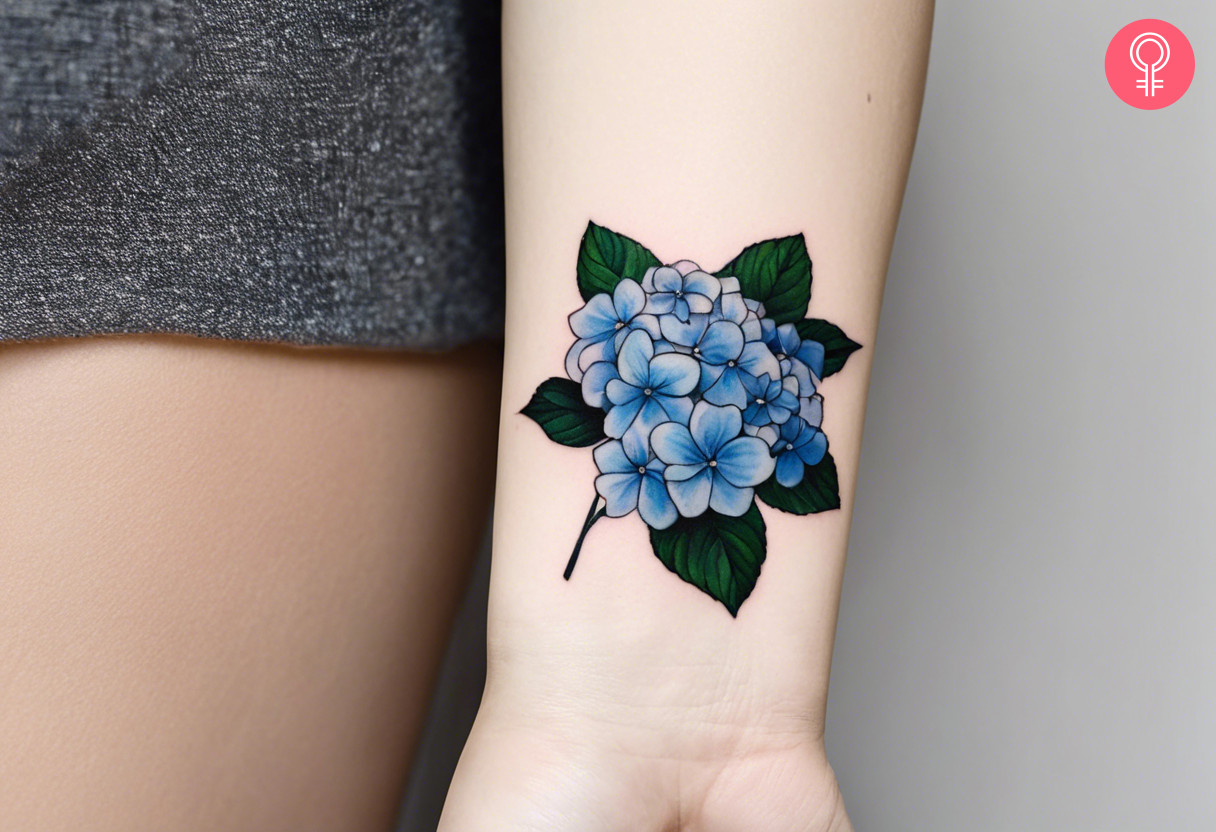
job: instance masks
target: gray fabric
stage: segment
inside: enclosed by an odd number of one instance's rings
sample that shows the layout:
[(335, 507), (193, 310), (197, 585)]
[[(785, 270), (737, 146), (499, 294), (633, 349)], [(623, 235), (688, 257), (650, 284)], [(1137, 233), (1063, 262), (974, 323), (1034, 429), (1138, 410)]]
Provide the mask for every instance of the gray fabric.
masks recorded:
[(500, 332), (503, 289), (497, 4), (483, 0), (291, 2), (268, 0), (0, 0), (0, 341), (107, 333), (170, 332), (231, 339), (438, 349)]

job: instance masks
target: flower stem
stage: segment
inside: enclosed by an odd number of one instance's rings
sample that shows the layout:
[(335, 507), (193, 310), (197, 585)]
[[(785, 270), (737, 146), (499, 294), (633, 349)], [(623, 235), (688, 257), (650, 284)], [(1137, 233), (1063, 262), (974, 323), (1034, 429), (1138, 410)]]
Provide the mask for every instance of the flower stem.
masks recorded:
[(594, 498), (563, 575), (565, 580), (569, 580), (575, 567), (584, 540), (591, 526), (599, 519), (605, 515), (606, 509), (599, 507), (600, 496), (597, 492)]

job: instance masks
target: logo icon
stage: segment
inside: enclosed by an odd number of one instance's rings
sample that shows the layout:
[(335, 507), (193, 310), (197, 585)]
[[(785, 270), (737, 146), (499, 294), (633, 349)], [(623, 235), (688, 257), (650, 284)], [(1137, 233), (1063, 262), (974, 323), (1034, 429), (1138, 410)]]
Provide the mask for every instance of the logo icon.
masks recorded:
[(1194, 75), (1195, 61), (1193, 50), (1188, 40), (1180, 30), (1165, 21), (1146, 19), (1129, 24), (1119, 31), (1111, 41), (1106, 53), (1105, 68), (1109, 84), (1118, 97), (1131, 106), (1141, 109), (1161, 109), (1174, 103), (1187, 91)]

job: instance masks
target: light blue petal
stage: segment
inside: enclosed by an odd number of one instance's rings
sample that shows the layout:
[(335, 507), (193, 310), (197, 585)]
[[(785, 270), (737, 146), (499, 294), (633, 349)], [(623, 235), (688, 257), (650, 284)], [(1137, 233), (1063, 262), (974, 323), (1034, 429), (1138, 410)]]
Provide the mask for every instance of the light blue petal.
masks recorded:
[(701, 400), (694, 408), (690, 418), (689, 429), (697, 445), (707, 459), (712, 459), (726, 443), (738, 436), (742, 429), (742, 417), (740, 411), (733, 407), (719, 407)]
[(797, 448), (797, 454), (803, 463), (807, 465), (817, 465), (824, 457), (828, 447), (827, 436), (821, 431), (815, 430), (814, 435), (809, 441)]
[(651, 435), (650, 440), (651, 447), (657, 457), (669, 466), (703, 464), (706, 458), (694, 441), (688, 427), (673, 421), (658, 426)]
[(670, 420), (683, 424), (688, 424), (693, 408), (692, 399), (686, 396), (676, 397), (658, 395), (653, 398), (663, 408)]
[(822, 343), (810, 340), (802, 342), (797, 354), (798, 359), (807, 366), (817, 379), (821, 379), (823, 375), (823, 368), (825, 356), (825, 349)]
[(750, 342), (745, 345), (738, 360), (738, 366), (745, 371), (756, 377), (767, 375), (773, 378), (780, 378), (780, 365), (767, 346), (761, 342)]
[(622, 439), (623, 451), (628, 462), (634, 471), (647, 465), (650, 456), (648, 438), (647, 436), (641, 436), (633, 431), (627, 431)]
[(673, 343), (688, 347), (694, 347), (706, 332), (709, 322), (707, 316), (693, 316), (686, 322), (680, 320), (672, 314), (667, 314), (659, 317), (659, 324), (662, 336)]
[(640, 516), (649, 527), (656, 529), (664, 529), (670, 527), (678, 518), (678, 511), (671, 499), (666, 484), (660, 477), (649, 475), (642, 477), (638, 507)]
[(703, 296), (711, 303), (718, 298), (722, 290), (722, 285), (718, 278), (703, 271), (699, 270), (687, 273), (684, 277), (683, 289), (686, 294), (694, 294)]
[(767, 397), (770, 384), (770, 378), (766, 374), (758, 378), (746, 373), (740, 374), (740, 382), (750, 398), (757, 399)]
[(761, 319), (753, 312), (749, 311), (741, 325), (745, 338), (747, 342), (759, 341), (762, 337)]
[(653, 279), (655, 273), (659, 267), (653, 266), (647, 269), (641, 281), (641, 286), (648, 294), (654, 291), (654, 286)]
[(665, 266), (657, 269), (653, 276), (653, 284), (656, 292), (665, 293), (672, 293), (682, 290), (683, 286), (683, 278), (678, 270), (669, 266)]
[(775, 463), (771, 455), (769, 446), (760, 438), (748, 436), (742, 436), (725, 444), (716, 455), (716, 472), (732, 484), (739, 487), (749, 487), (759, 485), (772, 475)]
[(674, 301), (672, 312), (678, 319), (685, 322), (689, 320), (690, 316), (690, 311), (688, 303), (685, 297), (676, 297)]
[(650, 314), (661, 315), (671, 313), (674, 308), (675, 302), (675, 295), (669, 292), (657, 292), (648, 296), (647, 302), (644, 311)]
[(796, 486), (802, 481), (804, 474), (804, 464), (797, 454), (792, 452), (783, 453), (777, 458), (776, 467), (776, 479), (779, 484), (788, 488)]
[(690, 356), (677, 353), (670, 353), (656, 356), (651, 360), (649, 367), (649, 387), (655, 391), (672, 396), (684, 396), (690, 394), (697, 386), (700, 376), (700, 368), (698, 362)]
[(625, 516), (637, 508), (642, 477), (635, 471), (631, 473), (618, 473), (601, 475), (595, 479), (596, 490), (606, 501), (606, 514), (611, 517)]
[(585, 306), (569, 316), (569, 324), (575, 335), (584, 338), (589, 338), (603, 335), (614, 331), (615, 324), (619, 321), (614, 307), (612, 298), (606, 293), (601, 293), (592, 297)]
[(687, 517), (697, 517), (704, 513), (709, 507), (713, 481), (712, 473), (706, 469), (688, 479), (680, 481), (668, 481), (667, 486), (668, 492), (680, 515)]
[(684, 297), (691, 314), (708, 314), (712, 312), (714, 308), (713, 302), (704, 295), (697, 293), (685, 293)]
[(723, 319), (740, 324), (747, 318), (748, 311), (742, 295), (736, 292), (724, 292), (718, 300), (717, 307), (720, 311)]
[(592, 364), (602, 361), (615, 361), (615, 351), (612, 347), (612, 338), (588, 339), (590, 341), (579, 357), (578, 361), (580, 369), (584, 373)]
[(782, 371), (786, 376), (794, 378), (798, 386), (797, 395), (802, 396), (811, 396), (815, 391), (816, 385), (808, 367), (800, 359), (792, 358), (781, 362)]
[(621, 280), (614, 289), (613, 298), (613, 304), (618, 321), (628, 322), (642, 311), (646, 301), (646, 294), (639, 283), (631, 279), (626, 278)]
[(611, 405), (605, 394), (605, 387), (613, 380), (618, 378), (615, 365), (608, 362), (597, 362), (589, 367), (582, 380), (581, 387), (584, 400), (589, 406), (606, 409)]
[(669, 422), (666, 412), (652, 397), (644, 397), (638, 414), (629, 428), (625, 436), (626, 443), (632, 442), (639, 442), (649, 449), (652, 432), (657, 426)]
[(619, 352), (618, 359), (618, 371), (622, 379), (627, 383), (637, 387), (647, 387), (649, 380), (649, 364), (654, 355), (654, 346), (649, 336), (645, 331), (634, 330), (626, 339)]
[(669, 465), (665, 467), (664, 472), (665, 479), (670, 482), (682, 482), (695, 476), (708, 467), (704, 461), (696, 464), (682, 465)]
[(610, 404), (618, 406), (633, 402), (643, 396), (643, 391), (617, 378), (607, 380), (605, 387), (605, 395)]
[(613, 440), (599, 445), (593, 451), (593, 458), (598, 469), (601, 474), (614, 474), (618, 473), (635, 472), (637, 467), (627, 458), (622, 442)]
[(642, 407), (642, 396), (632, 401), (617, 405), (609, 410), (605, 419), (604, 429), (607, 436), (619, 439), (624, 436)]
[(579, 359), (584, 349), (591, 343), (589, 339), (577, 339), (566, 354), (565, 363), (565, 367), (568, 377), (575, 382), (581, 381), (583, 375), (583, 371), (579, 365)]
[(752, 488), (739, 488), (726, 481), (723, 477), (715, 476), (712, 481), (709, 505), (714, 511), (727, 516), (741, 516), (747, 512), (754, 500), (754, 492)]
[(757, 402), (752, 402), (741, 412), (745, 423), (754, 427), (762, 427), (770, 424), (772, 420), (769, 417), (767, 408)]
[(794, 324), (790, 323), (786, 323), (779, 325), (776, 329), (776, 350), (787, 356), (795, 356), (801, 346), (801, 339)]
[[(629, 329), (639, 329), (645, 331), (652, 339), (656, 341), (663, 337), (661, 330), (659, 319), (657, 316), (648, 314), (638, 314), (629, 322)], [(620, 343), (623, 343), (624, 336), (622, 334)], [(627, 334), (627, 329), (620, 332)]]
[(737, 368), (726, 368), (714, 384), (706, 389), (704, 393), (704, 399), (712, 404), (722, 406), (731, 405), (741, 408), (747, 404), (747, 393), (740, 380), (741, 373), (739, 373)]
[(706, 328), (698, 346), (702, 360), (708, 363), (722, 365), (729, 361), (738, 359), (744, 347), (743, 331), (735, 324), (724, 320), (712, 323)]
[(811, 427), (818, 427), (822, 424), (823, 414), (823, 398), (818, 394), (807, 398), (802, 399), (799, 414), (804, 421)]

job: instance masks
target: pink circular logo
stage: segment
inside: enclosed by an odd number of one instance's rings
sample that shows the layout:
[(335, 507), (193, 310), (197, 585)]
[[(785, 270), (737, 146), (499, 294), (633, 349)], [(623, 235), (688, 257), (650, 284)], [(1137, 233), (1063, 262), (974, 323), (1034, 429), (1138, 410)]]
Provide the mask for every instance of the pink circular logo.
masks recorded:
[(1105, 69), (1108, 81), (1115, 94), (1127, 104), (1142, 109), (1161, 109), (1174, 103), (1188, 90), (1194, 74), (1195, 58), (1190, 42), (1179, 29), (1162, 20), (1144, 19), (1125, 26), (1113, 38), (1106, 52)]

